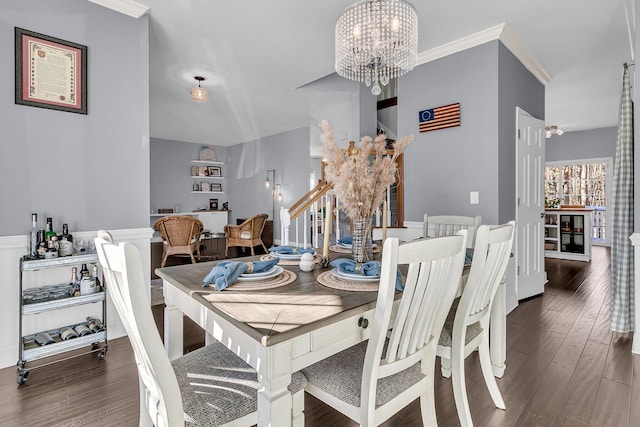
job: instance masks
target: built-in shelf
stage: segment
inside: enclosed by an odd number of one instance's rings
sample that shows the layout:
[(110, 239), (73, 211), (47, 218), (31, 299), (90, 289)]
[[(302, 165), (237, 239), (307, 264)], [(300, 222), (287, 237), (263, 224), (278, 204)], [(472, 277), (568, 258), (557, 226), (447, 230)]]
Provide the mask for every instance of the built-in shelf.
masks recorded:
[(191, 191), (192, 194), (224, 194), (224, 192), (220, 192), (206, 191)]
[(224, 165), (224, 162), (212, 161), (193, 160), (191, 160), (191, 164), (196, 165)]

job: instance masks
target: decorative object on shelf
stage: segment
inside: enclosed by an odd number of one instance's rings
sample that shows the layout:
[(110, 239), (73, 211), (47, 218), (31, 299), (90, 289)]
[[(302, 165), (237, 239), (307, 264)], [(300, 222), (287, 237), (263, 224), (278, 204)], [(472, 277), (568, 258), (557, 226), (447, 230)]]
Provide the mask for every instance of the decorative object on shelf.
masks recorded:
[(372, 86), (372, 94), (378, 96), (381, 92), (381, 85), (385, 85), (392, 79), (402, 76), (415, 67), (418, 59), (418, 20), (415, 8), (409, 3), (403, 0), (361, 0), (348, 7), (338, 19), (335, 29), (335, 68), (337, 73), (345, 78), (365, 83), (367, 87)]
[(191, 96), (194, 101), (202, 103), (206, 101), (208, 97), (208, 94), (206, 89), (201, 87), (201, 81), (202, 83), (205, 79), (205, 78), (200, 76), (195, 76), (194, 79), (198, 82), (198, 86), (191, 89)]
[(457, 103), (423, 110), (419, 112), (419, 127), (420, 133), (447, 128), (460, 126), (460, 103)]
[(174, 209), (172, 208), (160, 208), (159, 210), (158, 208), (158, 213), (161, 214), (165, 214), (174, 213)]
[(552, 135), (555, 134), (559, 136), (560, 136), (565, 132), (556, 126), (558, 125), (553, 125), (549, 126), (545, 126), (545, 137), (550, 139)]
[(356, 261), (361, 262), (370, 261), (365, 257), (371, 252), (366, 250), (367, 243), (370, 239), (371, 218), (382, 202), (385, 190), (396, 181), (397, 169), (396, 160), (406, 147), (415, 138), (412, 134), (393, 143), (393, 150), (387, 150), (386, 135), (382, 133), (376, 137), (374, 142), (370, 136), (362, 136), (359, 148), (355, 147), (355, 143), (351, 144), (349, 149), (345, 150), (339, 149), (336, 144), (331, 127), (327, 121), (322, 121), (321, 126), (324, 145), (324, 156), (326, 160), (325, 172), (327, 181), (333, 183), (336, 196), (342, 203), (342, 209), (354, 224), (354, 233), (357, 225), (362, 233), (370, 233), (352, 243), (352, 252)]
[[(16, 27), (15, 32), (15, 103), (19, 104), (82, 114), (87, 114), (87, 47), (79, 44), (52, 37)], [(55, 75), (55, 84), (50, 81)]]
[[(194, 183), (192, 189), (192, 191), (200, 191), (200, 185), (198, 183)], [(161, 212), (159, 211), (159, 213), (163, 213)]]
[(208, 176), (215, 177), (221, 177), (221, 168), (216, 166), (210, 166), (207, 168)]
[(207, 192), (212, 191), (211, 186), (208, 182), (202, 181), (200, 184), (200, 191)]
[(209, 210), (218, 210), (218, 199), (209, 199)]
[(222, 210), (227, 211), (228, 211), (228, 202), (223, 202), (222, 206)]
[(199, 159), (202, 161), (216, 161), (216, 156), (215, 147), (211, 146), (201, 146), (200, 148)]
[(209, 191), (214, 192), (222, 192), (222, 184), (220, 183), (211, 183), (209, 187), (210, 187)]

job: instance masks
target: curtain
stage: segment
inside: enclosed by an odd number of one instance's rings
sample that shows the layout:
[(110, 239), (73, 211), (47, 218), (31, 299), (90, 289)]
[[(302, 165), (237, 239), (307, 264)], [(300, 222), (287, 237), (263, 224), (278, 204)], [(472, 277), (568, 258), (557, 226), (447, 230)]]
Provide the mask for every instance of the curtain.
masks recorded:
[(630, 239), (634, 229), (633, 220), (634, 215), (633, 206), (634, 201), (633, 194), (633, 108), (628, 67), (625, 63), (623, 74), (622, 92), (620, 101), (617, 144), (614, 162), (613, 202), (611, 259), (611, 330), (619, 332), (629, 332), (634, 330), (634, 296), (633, 249)]

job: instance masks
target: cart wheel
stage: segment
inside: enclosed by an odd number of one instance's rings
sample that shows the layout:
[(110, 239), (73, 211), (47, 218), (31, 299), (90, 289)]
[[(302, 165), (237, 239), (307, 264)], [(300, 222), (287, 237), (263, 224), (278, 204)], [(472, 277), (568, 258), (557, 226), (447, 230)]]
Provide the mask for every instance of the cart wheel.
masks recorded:
[(99, 343), (92, 343), (91, 346), (92, 346), (92, 350), (97, 350), (99, 347)]
[(16, 379), (18, 385), (22, 385), (23, 384), (27, 381), (29, 373), (29, 371), (20, 371), (22, 372), (18, 375), (17, 380)]
[(18, 361), (17, 364), (18, 369), (21, 371), (23, 370), (25, 365), (25, 361)]
[(106, 355), (107, 349), (105, 349), (101, 351), (98, 355), (99, 359), (103, 360), (104, 359)]

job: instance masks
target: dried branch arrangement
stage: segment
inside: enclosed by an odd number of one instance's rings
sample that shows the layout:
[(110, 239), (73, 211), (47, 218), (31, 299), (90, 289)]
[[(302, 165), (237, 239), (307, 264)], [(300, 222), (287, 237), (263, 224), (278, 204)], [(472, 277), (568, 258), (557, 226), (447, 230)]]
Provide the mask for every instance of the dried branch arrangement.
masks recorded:
[(325, 173), (327, 180), (334, 185), (334, 191), (343, 205), (344, 212), (353, 220), (359, 219), (373, 215), (383, 199), (385, 188), (396, 182), (397, 172), (396, 159), (414, 139), (413, 134), (394, 142), (392, 151), (386, 148), (386, 135), (380, 134), (374, 140), (368, 136), (361, 137), (360, 146), (351, 151), (338, 148), (335, 141), (332, 129), (327, 121), (322, 121), (320, 125), (322, 132), (322, 138), (324, 145), (324, 155), (326, 160)]

